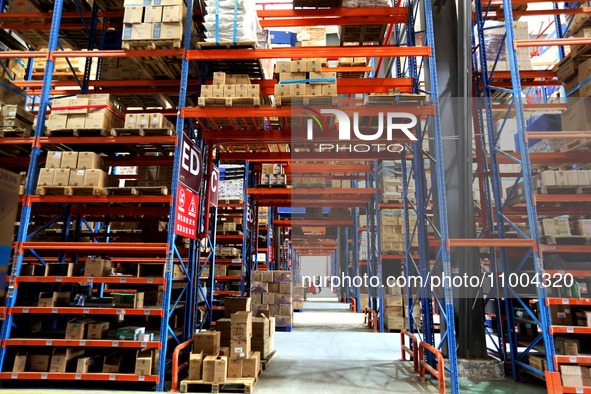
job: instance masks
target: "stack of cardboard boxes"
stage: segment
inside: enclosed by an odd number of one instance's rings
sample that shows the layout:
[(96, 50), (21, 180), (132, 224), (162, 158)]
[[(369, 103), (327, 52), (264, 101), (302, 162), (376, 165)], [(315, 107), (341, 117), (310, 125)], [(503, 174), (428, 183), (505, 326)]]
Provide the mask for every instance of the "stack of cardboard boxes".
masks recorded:
[(153, 5), (145, 6), (145, 0), (125, 0), (124, 24), (122, 40), (124, 49), (129, 49), (133, 46), (140, 46), (151, 44), (157, 46), (164, 43), (168, 44), (172, 42), (173, 46), (177, 47), (181, 47), (186, 17), (186, 5), (184, 0), (163, 0), (159, 1), (159, 5)]
[(298, 35), (298, 41), (300, 41), (302, 47), (313, 47), (326, 46), (326, 27), (302, 27), (301, 31)]
[[(252, 84), (249, 75), (245, 74), (238, 74), (234, 75), (223, 72), (215, 72), (213, 75), (213, 81), (212, 85), (202, 85), (200, 96), (198, 102), (198, 106), (206, 106), (219, 105), (232, 106), (235, 99), (253, 99), (248, 103), (259, 107), (260, 101), (261, 93), (259, 84)], [(244, 100), (239, 103), (244, 106)], [(222, 99), (220, 100), (207, 100), (209, 99)]]
[[(494, 70), (497, 71), (510, 71), (509, 57), (506, 40), (504, 39), (505, 33), (504, 29), (494, 28), (488, 28), (485, 32), (484, 38), (486, 42), (480, 43), (486, 45), (487, 61), (487, 65), (490, 71)], [(533, 69), (530, 53), (532, 48), (526, 47), (521, 48), (517, 48), (517, 54), (519, 69), (524, 70), (529, 70)], [(514, 21), (514, 29), (515, 39), (520, 40), (530, 40), (528, 22)], [(486, 27), (490, 27), (502, 24), (502, 22), (488, 22)]]
[[(83, 77), (86, 63), (86, 58), (80, 57), (62, 57), (54, 59), (54, 72), (64, 72), (69, 73), (75, 72), (78, 77)], [(34, 58), (34, 72), (45, 73), (47, 58)], [(96, 62), (93, 62), (93, 66), (91, 70), (91, 75), (96, 75)], [(47, 51), (47, 48), (40, 48), (39, 51)], [(58, 75), (53, 77), (59, 79)], [(73, 77), (70, 73), (69, 77)]]
[(280, 163), (274, 163), (270, 164), (262, 164), (261, 183), (263, 185), (287, 185), (287, 179), (285, 174), (283, 165)]
[(269, 310), (269, 317), (275, 317), (275, 327), (291, 327), (292, 323), (293, 310), (292, 303), (292, 277), (290, 271), (252, 271), (251, 289), (252, 307), (254, 314), (261, 310)]
[(169, 165), (167, 166), (142, 166), (137, 168), (137, 181), (126, 181), (125, 184), (127, 186), (131, 184), (142, 187), (169, 186), (172, 184), (173, 172), (173, 167)]
[(26, 68), (25, 70), (26, 63), (24, 63), (19, 59), (3, 59), (3, 63), (5, 64), (5, 68), (0, 68), (0, 77), (3, 78), (14, 81), (21, 81), (25, 79), (26, 73)]
[(50, 186), (77, 186), (98, 187), (102, 188), (110, 185), (111, 179), (103, 169), (103, 164), (101, 156), (93, 152), (53, 151), (49, 151), (44, 168), (40, 170), (37, 187)]
[(275, 72), (279, 75), (279, 84), (275, 85), (274, 93), (277, 105), (281, 105), (281, 98), (300, 97), (336, 97), (337, 93), (336, 72), (322, 72), (322, 67), (327, 64), (326, 59), (318, 58), (312, 59), (303, 59), (295, 61), (277, 61)]
[(17, 128), (22, 129), (31, 130), (35, 119), (34, 115), (28, 111), (25, 110), (22, 106), (10, 104), (1, 104), (0, 119), (0, 129), (10, 129)]
[[(381, 248), (382, 252), (405, 251), (404, 222), (403, 209), (382, 209), (380, 218), (381, 234), (380, 232), (381, 242)], [(417, 215), (408, 215), (410, 231), (412, 231), (416, 223), (417, 219)], [(418, 246), (418, 238), (414, 237), (412, 240), (411, 246)]]
[(548, 218), (540, 220), (540, 229), (544, 236), (552, 236), (563, 237), (576, 236), (591, 237), (591, 219), (573, 218), (561, 217), (559, 218)]
[[(566, 58), (554, 68), (560, 81), (563, 82), (566, 92), (569, 97), (591, 97), (591, 84), (587, 81), (591, 74), (591, 62), (588, 58), (588, 54), (585, 46), (571, 46), (571, 51)], [(574, 110), (579, 109), (578, 116), (583, 119), (578, 120), (579, 123), (587, 120), (589, 117), (579, 111), (585, 104), (585, 100), (573, 100), (573, 104), (581, 103), (576, 107), (572, 107), (567, 111), (566, 116)], [(579, 38), (587, 38), (591, 36), (591, 27), (580, 27), (573, 36)], [(580, 131), (577, 129), (570, 129), (571, 123), (563, 121), (563, 129), (567, 131)], [(564, 126), (569, 126), (565, 129)]]
[(316, 176), (310, 176), (292, 175), (292, 186), (299, 188), (311, 188), (340, 187), (341, 183), (339, 180), (328, 180), (324, 177)]
[(108, 94), (81, 95), (75, 97), (54, 99), (52, 102), (52, 109), (46, 124), (49, 136), (53, 130), (72, 129), (105, 129), (118, 128), (122, 126), (124, 117), (115, 107), (112, 97)]
[[(544, 171), (538, 174), (533, 177), (533, 188), (543, 194), (549, 194), (553, 193), (552, 188), (565, 188), (584, 187), (591, 186), (591, 170), (558, 170), (556, 171)], [(518, 203), (523, 201), (525, 192), (523, 180), (514, 187), (510, 202), (513, 203)], [(510, 186), (506, 188), (506, 197), (510, 194), (513, 188), (513, 182)]]
[(175, 127), (163, 114), (159, 113), (135, 113), (131, 114), (126, 114), (125, 119), (124, 128), (133, 129), (167, 129), (171, 130)]
[(25, 103), (27, 95), (25, 91), (17, 86), (8, 79), (0, 76), (0, 102), (6, 104), (10, 104), (17, 105), (24, 108)]
[[(384, 303), (383, 307), (384, 321), (384, 327), (389, 330), (394, 330), (398, 331), (402, 329), (407, 329), (409, 319), (407, 297), (405, 296), (406, 290), (395, 286), (393, 287), (385, 287), (383, 298)], [(413, 308), (413, 314), (417, 323), (420, 324), (421, 318), (421, 311), (420, 300), (417, 300)]]
[(294, 284), (292, 289), (293, 293), (293, 299), (292, 303), (294, 312), (295, 311), (302, 311), (304, 307), (305, 295), (306, 289), (300, 284)]

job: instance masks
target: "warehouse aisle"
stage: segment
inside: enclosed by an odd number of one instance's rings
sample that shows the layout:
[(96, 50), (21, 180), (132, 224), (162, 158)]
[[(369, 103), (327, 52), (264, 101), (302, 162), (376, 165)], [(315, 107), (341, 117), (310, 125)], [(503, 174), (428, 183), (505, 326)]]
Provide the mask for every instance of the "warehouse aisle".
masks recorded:
[(363, 315), (350, 312), (347, 304), (339, 303), (336, 297), (327, 298), (330, 292), (324, 289), (318, 296), (309, 296), (303, 313), (294, 313), (294, 330), (290, 333), (276, 332), (275, 345), (278, 355), (262, 375), (255, 389), (256, 393), (276, 393), (279, 386), (282, 393), (300, 393), (304, 392), (325, 393), (393, 392), (400, 393), (437, 392), (436, 388), (418, 381), (417, 375), (412, 374), (412, 369), (400, 362), (399, 343), (399, 334), (376, 334), (368, 330), (363, 323)]

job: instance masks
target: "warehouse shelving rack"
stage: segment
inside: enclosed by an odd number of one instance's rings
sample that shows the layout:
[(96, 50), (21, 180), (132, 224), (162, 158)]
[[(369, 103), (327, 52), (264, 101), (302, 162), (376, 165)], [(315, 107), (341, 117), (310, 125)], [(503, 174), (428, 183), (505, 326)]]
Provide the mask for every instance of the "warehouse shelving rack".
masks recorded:
[[(579, 152), (533, 153), (528, 152), (528, 139), (582, 139), (589, 138), (586, 133), (578, 131), (548, 132), (538, 133), (526, 131), (525, 112), (529, 110), (564, 110), (568, 106), (565, 102), (549, 105), (546, 97), (534, 104), (523, 104), (523, 87), (561, 86), (560, 82), (550, 80), (557, 74), (548, 70), (519, 70), (516, 48), (531, 46), (559, 46), (558, 60), (564, 58), (564, 45), (589, 45), (589, 39), (573, 38), (563, 38), (561, 15), (591, 14), (588, 8), (559, 8), (557, 0), (551, 9), (514, 11), (509, 0), (502, 0), (503, 11), (491, 11), (486, 2), (476, 2), (475, 26), (474, 33), (482, 43), (484, 39), (484, 22), (489, 19), (503, 18), (510, 64), (510, 72), (494, 72), (488, 73), (487, 59), (491, 59), (484, 46), (480, 46), (474, 64), (479, 78), (476, 84), (477, 97), (483, 96), (475, 118), (475, 124), (488, 138), (488, 153), (483, 141), (477, 139), (477, 159), (481, 182), (483, 231), (499, 238), (501, 250), (497, 256), (492, 248), (489, 258), (490, 271), (508, 274), (508, 256), (515, 256), (515, 252), (510, 251), (505, 226), (510, 225), (526, 241), (531, 241), (526, 252), (518, 255), (524, 257), (517, 271), (533, 273), (539, 279), (544, 274), (572, 273), (577, 276), (587, 276), (588, 272), (565, 269), (560, 271), (544, 269), (543, 253), (590, 253), (590, 249), (584, 245), (544, 245), (540, 237), (537, 220), (539, 216), (574, 215), (583, 215), (584, 205), (574, 206), (569, 203), (583, 203), (591, 201), (588, 195), (580, 194), (541, 195), (535, 193), (532, 168), (571, 163), (588, 164), (589, 158)], [(545, 287), (537, 286), (537, 306), (541, 316), (536, 316), (527, 301), (510, 290), (495, 296), (499, 299), (504, 296), (505, 310), (496, 309), (497, 329), (497, 343), (494, 352), (511, 369), (514, 380), (519, 380), (522, 370), (546, 380), (548, 389), (550, 393), (577, 392), (591, 392), (591, 388), (562, 386), (558, 365), (571, 363), (582, 364), (589, 360), (583, 356), (576, 357), (556, 355), (553, 334), (590, 333), (585, 328), (551, 325), (549, 305), (587, 305), (586, 299), (550, 298)], [(503, 152), (496, 148), (495, 143), (504, 129), (495, 130), (493, 112), (497, 106), (492, 98), (497, 91), (510, 95), (513, 105), (506, 111), (515, 110), (520, 155)], [(555, 39), (515, 40), (513, 18), (530, 15), (554, 15)], [(502, 199), (501, 179), (506, 177), (500, 169), (499, 165), (507, 162), (520, 164), (521, 170), (507, 198), (511, 198), (518, 181), (523, 180), (525, 191), (525, 205), (511, 206)], [(515, 328), (514, 304), (526, 310), (533, 324), (541, 329), (541, 334), (528, 343), (523, 353), (518, 351), (519, 341)], [(542, 341), (548, 370), (541, 371), (523, 362), (524, 357)], [(527, 216), (527, 225), (532, 233), (528, 236), (516, 227), (520, 217)], [(568, 204), (557, 208), (547, 204), (557, 202)], [(505, 331), (510, 346), (507, 352), (505, 335)], [(523, 1), (518, 4), (527, 5), (533, 1)], [(492, 197), (488, 187), (488, 181), (492, 187)], [(506, 326), (500, 326), (506, 320)]]
[[(179, 343), (178, 337), (189, 338), (193, 335), (191, 296), (195, 280), (195, 266), (196, 242), (192, 239), (188, 251), (176, 246), (174, 232), (174, 202), (176, 198), (176, 176), (172, 186), (172, 194), (167, 196), (48, 196), (35, 196), (34, 191), (42, 145), (47, 144), (87, 145), (96, 144), (112, 147), (122, 144), (157, 144), (175, 152), (175, 159), (111, 158), (105, 162), (112, 165), (172, 165), (177, 175), (180, 143), (184, 128), (184, 119), (179, 116), (177, 120), (177, 135), (170, 137), (62, 137), (43, 137), (44, 121), (37, 122), (34, 138), (2, 138), (2, 144), (32, 145), (32, 151), (28, 165), (29, 169), (22, 204), (22, 210), (7, 298), (7, 316), (2, 326), (2, 340), (1, 363), (6, 371), (6, 348), (14, 346), (63, 346), (140, 348), (145, 347), (157, 349), (160, 354), (157, 375), (142, 376), (130, 374), (23, 373), (1, 372), (0, 378), (4, 380), (63, 380), (152, 382), (160, 392), (164, 389), (167, 347), (170, 338)], [(41, 15), (53, 19), (50, 25), (41, 26), (25, 25), (20, 28), (49, 29), (48, 52), (22, 51), (7, 51), (0, 54), (2, 58), (18, 58), (27, 59), (48, 58), (43, 81), (25, 81), (16, 84), (29, 90), (29, 95), (39, 95), (38, 119), (45, 120), (51, 96), (95, 92), (98, 87), (145, 86), (143, 81), (90, 81), (90, 65), (94, 57), (101, 59), (105, 57), (136, 57), (183, 56), (185, 50), (117, 51), (57, 51), (59, 30), (84, 28), (89, 35), (88, 50), (94, 49), (97, 29), (106, 27), (109, 23), (97, 24), (99, 13), (96, 1), (91, 13), (62, 14), (63, 0), (55, 0), (53, 12)], [(65, 221), (90, 209), (82, 209), (74, 204), (104, 204), (91, 210), (93, 215), (128, 215), (131, 208), (111, 206), (114, 204), (145, 203), (165, 204), (163, 207), (141, 207), (141, 215), (169, 216), (167, 242), (158, 243), (114, 242), (66, 242), (68, 238), (62, 238), (62, 242), (30, 242), (26, 240), (34, 234), (27, 234), (32, 217), (40, 212), (59, 215), (55, 210), (42, 207), (38, 209), (33, 205), (43, 203), (54, 204), (59, 202), (74, 205), (66, 212)], [(151, 316), (160, 318), (160, 337), (154, 341), (140, 342), (136, 341), (33, 339), (10, 338), (14, 317), (18, 314), (85, 315)], [(85, 307), (62, 307), (52, 308), (15, 306), (19, 284), (30, 283), (73, 283), (77, 280), (100, 285), (99, 294), (107, 293), (104, 284), (163, 285), (163, 308), (128, 309)], [(119, 254), (112, 260), (118, 262), (155, 262), (165, 266), (163, 278), (97, 278), (35, 277), (19, 276), (22, 263), (31, 259), (24, 256), (25, 251), (30, 251), (42, 265), (50, 261), (65, 261), (62, 252), (57, 259), (40, 257), (45, 253), (56, 250), (73, 253), (92, 254)], [(87, 59), (83, 81), (52, 81), (55, 58), (83, 57)], [(179, 262), (187, 278), (177, 299), (171, 300), (173, 285), (172, 270), (174, 261)], [(175, 332), (168, 323), (172, 313), (180, 308), (185, 310), (185, 333)], [(163, 83), (170, 93), (176, 93), (181, 85), (179, 101), (185, 105), (187, 78)], [(154, 90), (105, 90), (100, 92), (124, 95), (135, 94), (154, 94)], [(59, 24), (66, 17), (82, 17), (82, 24), (75, 26)], [(185, 48), (190, 49), (191, 23), (188, 23), (184, 36)], [(187, 20), (192, 20), (193, 3), (189, 2), (187, 9)], [(188, 75), (189, 61), (183, 60), (183, 75)], [(79, 90), (59, 90), (55, 87), (77, 86)], [(89, 29), (83, 19), (88, 17), (94, 22)], [(1, 18), (14, 18), (15, 15), (3, 13)], [(78, 219), (77, 229), (88, 222)], [(25, 14), (18, 17), (38, 17), (38, 14)], [(58, 218), (50, 222), (45, 228), (62, 219)], [(95, 229), (90, 229), (92, 237), (96, 239)], [(100, 16), (109, 17), (104, 11)], [(88, 90), (91, 85), (95, 90)], [(100, 43), (104, 42), (103, 34)]]

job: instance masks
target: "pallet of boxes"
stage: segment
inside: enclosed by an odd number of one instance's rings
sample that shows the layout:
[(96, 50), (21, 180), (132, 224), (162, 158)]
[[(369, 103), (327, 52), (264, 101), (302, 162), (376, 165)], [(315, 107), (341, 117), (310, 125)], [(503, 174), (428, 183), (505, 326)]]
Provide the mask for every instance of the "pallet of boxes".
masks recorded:
[[(403, 329), (408, 329), (409, 314), (408, 313), (408, 304), (407, 297), (403, 295), (406, 291), (399, 287), (396, 286), (392, 287), (384, 287), (383, 303), (384, 327), (387, 331), (393, 331), (398, 332)], [(417, 300), (413, 308), (413, 314), (416, 322), (420, 324), (421, 315), (420, 300)]]
[(292, 305), (292, 280), (291, 271), (279, 271), (253, 271), (251, 285), (252, 309), (256, 313), (261, 310), (267, 310), (269, 313), (269, 317), (275, 317), (275, 331), (292, 331), (293, 306)]
[(185, 1), (183, 0), (160, 0), (158, 5), (146, 5), (146, 1), (142, 0), (125, 0), (124, 7), (124, 11), (122, 41), (122, 48), (127, 50), (135, 48), (146, 48), (150, 49), (161, 48), (173, 48), (178, 49), (182, 47), (182, 42), (187, 11)]
[(284, 169), (283, 164), (279, 163), (266, 163), (262, 165), (261, 178), (259, 186), (267, 187), (285, 187), (287, 184), (287, 180)]
[(213, 80), (211, 85), (202, 85), (198, 105), (201, 107), (226, 106), (261, 106), (261, 92), (259, 84), (252, 84), (249, 75), (245, 74), (227, 74), (223, 72), (215, 72), (213, 75)]
[(303, 312), (304, 306), (305, 297), (306, 293), (306, 289), (300, 283), (298, 284), (293, 284), (293, 290), (292, 288), (293, 295), (293, 299), (292, 303), (294, 312)]
[(337, 96), (337, 81), (335, 72), (323, 72), (322, 67), (327, 65), (327, 60), (320, 58), (315, 58), (311, 59), (302, 59), (294, 61), (277, 61), (275, 72), (278, 76), (279, 83), (275, 86), (274, 93), (276, 106), (297, 105), (317, 105), (327, 104), (331, 105), (336, 104)]
[(46, 158), (45, 168), (40, 169), (37, 183), (36, 194), (41, 195), (102, 195), (106, 187), (111, 185), (116, 180), (103, 170), (104, 166), (102, 156), (92, 152), (58, 151), (49, 151)]
[[(231, 316), (216, 320), (216, 331), (204, 331), (196, 334), (194, 338), (193, 350), (190, 356), (188, 378), (182, 381), (180, 387), (181, 392), (193, 391), (205, 387), (212, 392), (218, 392), (222, 389), (234, 388), (251, 393), (261, 371), (261, 360), (265, 351), (269, 351), (269, 337), (271, 333), (269, 318), (265, 316), (253, 317), (250, 307), (250, 297), (233, 297), (232, 301), (226, 300), (224, 315)], [(267, 346), (258, 346), (261, 341)], [(238, 311), (234, 309), (245, 309)]]
[(34, 115), (25, 110), (25, 105), (27, 96), (25, 91), (15, 85), (9, 80), (0, 76), (0, 104), (1, 108), (0, 115), (0, 138), (5, 137), (30, 137), (32, 133), (32, 129), (34, 121)]

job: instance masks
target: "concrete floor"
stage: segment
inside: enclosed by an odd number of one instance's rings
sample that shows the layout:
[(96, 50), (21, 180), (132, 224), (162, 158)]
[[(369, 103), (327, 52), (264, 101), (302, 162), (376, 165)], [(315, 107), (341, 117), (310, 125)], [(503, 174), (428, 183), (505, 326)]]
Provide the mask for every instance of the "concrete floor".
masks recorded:
[[(395, 333), (387, 333), (379, 334), (371, 332), (363, 322), (363, 315), (350, 312), (347, 305), (340, 302), (325, 289), (318, 295), (308, 297), (303, 313), (295, 313), (293, 332), (277, 332), (275, 342), (278, 354), (261, 376), (254, 390), (255, 394), (272, 393), (313, 393), (317, 394), (332, 393), (438, 393), (437, 382), (420, 382), (417, 374), (412, 373), (412, 363), (400, 361), (400, 335)], [(504, 393), (541, 394), (546, 392), (544, 383), (531, 377), (531, 383), (516, 383), (509, 379), (481, 382), (461, 381), (460, 387), (462, 393), (475, 393), (498, 394)], [(81, 391), (67, 390), (0, 390), (0, 393), (29, 393), (73, 394)], [(89, 394), (103, 393), (107, 394), (124, 393), (120, 391), (104, 391), (84, 390)], [(449, 381), (446, 386), (449, 390)]]

